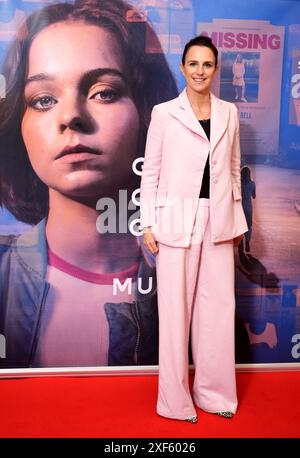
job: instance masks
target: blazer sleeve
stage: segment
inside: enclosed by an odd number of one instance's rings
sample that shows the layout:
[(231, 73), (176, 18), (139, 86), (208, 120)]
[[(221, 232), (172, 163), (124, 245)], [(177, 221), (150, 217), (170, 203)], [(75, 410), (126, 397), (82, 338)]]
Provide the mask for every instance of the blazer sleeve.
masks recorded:
[(155, 225), (155, 205), (156, 197), (160, 174), (163, 144), (164, 131), (166, 120), (166, 115), (160, 106), (155, 106), (152, 111), (151, 120), (148, 131), (146, 145), (144, 163), (142, 173), (140, 191), (140, 224), (142, 228)]
[(240, 200), (242, 196), (241, 191), (241, 163), (240, 142), (239, 119), (239, 115), (237, 107), (233, 105), (234, 109), (235, 123), (235, 132), (234, 136), (232, 153), (231, 162), (231, 170), (232, 180), (233, 196), (235, 200)]

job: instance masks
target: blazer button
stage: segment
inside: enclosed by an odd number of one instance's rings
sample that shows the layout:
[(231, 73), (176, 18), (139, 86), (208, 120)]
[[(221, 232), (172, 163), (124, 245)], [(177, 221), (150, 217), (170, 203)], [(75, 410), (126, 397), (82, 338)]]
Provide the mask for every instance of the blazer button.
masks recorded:
[(217, 183), (218, 180), (215, 178), (213, 178), (213, 183)]
[(214, 165), (216, 165), (217, 164), (217, 160), (213, 160), (212, 163)]

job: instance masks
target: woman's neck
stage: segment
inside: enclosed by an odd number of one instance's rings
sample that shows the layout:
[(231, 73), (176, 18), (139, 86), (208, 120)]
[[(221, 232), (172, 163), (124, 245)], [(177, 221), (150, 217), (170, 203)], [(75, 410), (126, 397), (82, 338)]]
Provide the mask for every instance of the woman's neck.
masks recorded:
[(192, 90), (187, 86), (187, 90), (186, 88), (188, 98), (191, 104), (195, 105), (200, 107), (204, 105), (209, 105), (210, 103), (210, 91), (208, 91), (204, 93), (200, 93)]
[(49, 248), (57, 255), (72, 264), (87, 270), (100, 273), (115, 272), (128, 268), (138, 259), (140, 254), (136, 239), (136, 237), (129, 232), (125, 233), (118, 233), (118, 221), (119, 209), (117, 204), (109, 214), (109, 220), (104, 221), (108, 226), (111, 222), (110, 232), (104, 233), (99, 226), (99, 219), (100, 212), (96, 210), (96, 201), (94, 205), (88, 205), (80, 201), (71, 199), (50, 189), (49, 208), (49, 213), (46, 225), (46, 235)]
[(200, 93), (193, 91), (188, 87), (187, 88), (187, 96), (189, 100), (191, 106), (198, 120), (199, 119), (206, 119), (210, 117), (211, 111), (211, 103), (210, 92), (204, 93)]

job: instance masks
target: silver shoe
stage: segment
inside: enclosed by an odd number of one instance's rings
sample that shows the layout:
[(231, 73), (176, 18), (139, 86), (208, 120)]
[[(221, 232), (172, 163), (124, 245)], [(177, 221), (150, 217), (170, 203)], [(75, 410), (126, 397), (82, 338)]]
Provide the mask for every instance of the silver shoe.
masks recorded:
[(195, 416), (185, 419), (185, 421), (191, 422), (192, 423), (197, 423), (198, 419), (196, 414)]
[(217, 415), (222, 417), (227, 418), (229, 419), (233, 417), (235, 415), (232, 412), (228, 411), (220, 411), (215, 413), (217, 414)]

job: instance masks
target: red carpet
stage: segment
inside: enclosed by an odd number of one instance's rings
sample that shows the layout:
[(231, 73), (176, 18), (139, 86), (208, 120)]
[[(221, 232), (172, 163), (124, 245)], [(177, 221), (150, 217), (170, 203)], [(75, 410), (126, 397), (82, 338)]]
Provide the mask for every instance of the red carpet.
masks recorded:
[(164, 419), (155, 413), (157, 386), (157, 375), (139, 376), (63, 377), (0, 380), (1, 413), (0, 418), (0, 437), (83, 437), (122, 438), (138, 437), (177, 438), (183, 437), (228, 438), (277, 438), (300, 437), (300, 372), (291, 372), (281, 373), (237, 373), (238, 392), (240, 404), (238, 412), (234, 418), (230, 420), (221, 418), (198, 410), (199, 420), (195, 425), (180, 421)]

